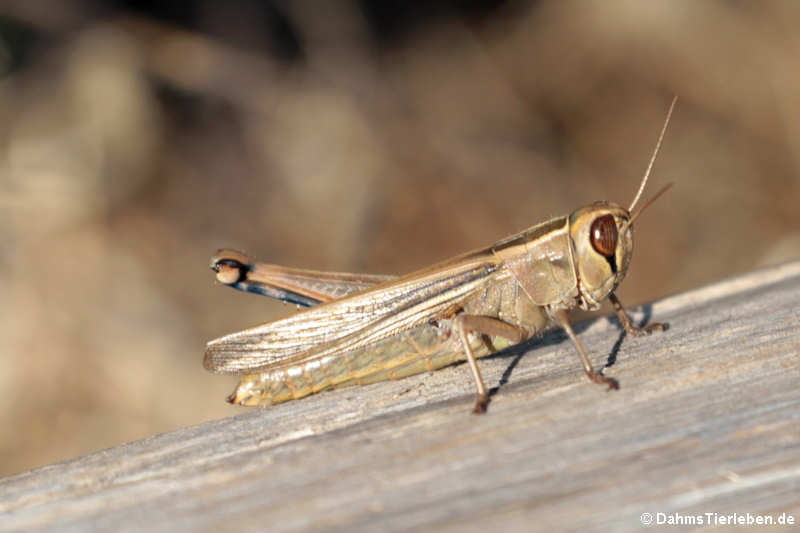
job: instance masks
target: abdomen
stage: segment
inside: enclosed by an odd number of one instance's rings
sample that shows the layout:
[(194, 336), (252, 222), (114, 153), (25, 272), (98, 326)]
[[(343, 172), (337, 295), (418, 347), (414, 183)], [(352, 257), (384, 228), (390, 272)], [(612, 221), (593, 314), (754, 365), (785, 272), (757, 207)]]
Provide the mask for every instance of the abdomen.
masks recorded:
[[(306, 396), (326, 389), (367, 384), (387, 380), (398, 379), (423, 372), (435, 370), (465, 359), (455, 335), (449, 333), (445, 327), (426, 324), (398, 334), (354, 351), (262, 374), (250, 374), (243, 376), (239, 385), (229, 399), (233, 403), (251, 406), (266, 406)], [(488, 346), (477, 336), (472, 336), (471, 345), (477, 358), (489, 354)]]
[[(466, 358), (455, 333), (450, 332), (450, 320), (441, 320), (438, 325), (424, 324), (353, 351), (323, 358), (265, 373), (244, 375), (239, 385), (229, 399), (231, 403), (253, 406), (266, 406), (303, 397), (326, 389), (365, 384), (400, 378), (441, 368)], [(546, 328), (550, 320), (543, 308), (534, 304), (525, 294), (510, 274), (464, 303), (464, 312), (497, 317), (522, 329), (526, 338)], [(492, 353), (479, 334), (469, 334), (470, 342), (475, 357), (482, 357)], [(499, 351), (511, 345), (507, 339), (492, 337), (492, 347)]]

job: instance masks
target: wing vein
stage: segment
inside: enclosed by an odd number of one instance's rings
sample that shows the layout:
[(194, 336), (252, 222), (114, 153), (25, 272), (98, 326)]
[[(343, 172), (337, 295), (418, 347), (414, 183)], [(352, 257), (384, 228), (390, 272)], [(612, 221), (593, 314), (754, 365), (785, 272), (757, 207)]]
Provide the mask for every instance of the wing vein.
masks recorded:
[(434, 318), (443, 318), (441, 315), (486, 283), (499, 266), (488, 256), (473, 256), (443, 268), (433, 267), (346, 298), (304, 310), (292, 316), (219, 338), (208, 343), (203, 365), (209, 370), (220, 373), (253, 373), (282, 368), (356, 349)]

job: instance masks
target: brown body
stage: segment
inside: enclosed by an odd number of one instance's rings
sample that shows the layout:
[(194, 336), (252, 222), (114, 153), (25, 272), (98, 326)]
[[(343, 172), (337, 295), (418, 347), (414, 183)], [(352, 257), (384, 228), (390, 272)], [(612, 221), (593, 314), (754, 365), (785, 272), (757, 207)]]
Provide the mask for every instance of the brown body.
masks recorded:
[[(230, 402), (245, 405), (268, 405), (302, 397), (329, 388), (370, 383), (434, 370), (468, 357), (452, 327), (455, 316), (487, 317), (509, 326), (517, 333), (510, 338), (488, 332), (470, 332), (467, 337), (473, 356), (481, 357), (521, 341), (554, 325), (554, 311), (574, 308), (595, 309), (624, 277), (632, 248), (630, 226), (620, 240), (612, 260), (582, 249), (575, 239), (585, 238), (593, 221), (610, 215), (618, 229), (629, 221), (629, 212), (614, 204), (598, 203), (578, 210), (571, 216), (552, 219), (479, 251), (472, 252), (403, 277), (388, 280), (364, 290), (365, 279), (356, 275), (305, 271), (255, 263), (234, 252), (222, 251), (213, 261), (225, 281), (225, 270), (220, 263), (250, 265), (248, 283), (263, 286), (280, 281), (279, 289), (297, 295), (311, 295), (323, 303), (287, 318), (226, 336), (209, 343), (204, 366), (216, 372), (245, 373)], [(587, 266), (574, 259), (581, 252), (595, 259)], [(239, 281), (242, 273), (237, 270), (229, 280)], [(369, 281), (377, 282), (387, 278), (377, 276)]]
[(235, 287), (311, 307), (292, 316), (216, 339), (208, 343), (203, 365), (211, 372), (245, 374), (229, 401), (245, 405), (268, 405), (301, 397), (329, 388), (393, 379), (438, 368), (466, 358), (475, 379), (478, 393), (475, 412), (484, 412), (489, 398), (475, 359), (526, 339), (552, 325), (562, 326), (575, 345), (588, 378), (617, 389), (617, 381), (595, 372), (566, 315), (571, 308), (597, 309), (604, 300), (610, 299), (626, 332), (639, 335), (662, 325), (634, 328), (613, 292), (627, 272), (633, 249), (632, 222), (650, 202), (635, 215), (630, 213), (641, 194), (669, 119), (669, 113), (655, 152), (632, 206), (628, 209), (612, 203), (598, 202), (532, 227), (489, 246), (399, 278), (310, 271), (257, 263), (238, 252), (222, 250), (211, 262), (219, 281)]

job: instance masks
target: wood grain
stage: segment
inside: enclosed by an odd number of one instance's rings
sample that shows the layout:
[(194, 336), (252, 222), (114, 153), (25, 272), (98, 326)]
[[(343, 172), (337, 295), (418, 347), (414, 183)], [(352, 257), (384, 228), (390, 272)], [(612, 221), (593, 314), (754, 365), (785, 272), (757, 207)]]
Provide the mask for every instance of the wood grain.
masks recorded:
[[(644, 306), (632, 313), (638, 324), (648, 317), (670, 323), (669, 331), (646, 338), (624, 338), (615, 319), (603, 317), (576, 327), (594, 362), (615, 361), (605, 372), (620, 380), (621, 390), (611, 392), (587, 382), (573, 348), (561, 332), (553, 333), (516, 351), (481, 360), (485, 380), (496, 389), (487, 416), (470, 415), (474, 392), (465, 364), (398, 381), (328, 392), (262, 410), (230, 408), (240, 414), (0, 479), (0, 531), (190, 531), (517, 530), (631, 531), (642, 528), (641, 513), (791, 514), (797, 524), (800, 514), (800, 261), (743, 276)], [(186, 391), (186, 402), (203, 391)]]

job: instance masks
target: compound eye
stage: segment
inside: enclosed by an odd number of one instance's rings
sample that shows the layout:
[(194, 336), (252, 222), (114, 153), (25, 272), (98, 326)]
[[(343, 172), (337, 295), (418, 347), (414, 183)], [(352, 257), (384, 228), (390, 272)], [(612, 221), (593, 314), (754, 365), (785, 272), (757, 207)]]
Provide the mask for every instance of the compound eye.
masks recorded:
[(606, 257), (610, 257), (615, 255), (618, 237), (618, 233), (615, 221), (613, 215), (604, 215), (596, 219), (592, 224), (590, 231), (591, 244), (595, 251)]

